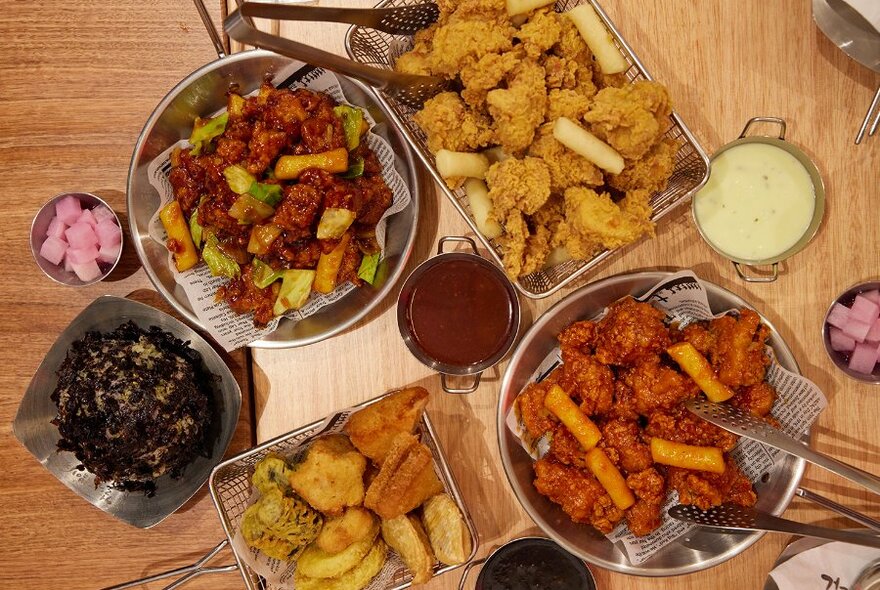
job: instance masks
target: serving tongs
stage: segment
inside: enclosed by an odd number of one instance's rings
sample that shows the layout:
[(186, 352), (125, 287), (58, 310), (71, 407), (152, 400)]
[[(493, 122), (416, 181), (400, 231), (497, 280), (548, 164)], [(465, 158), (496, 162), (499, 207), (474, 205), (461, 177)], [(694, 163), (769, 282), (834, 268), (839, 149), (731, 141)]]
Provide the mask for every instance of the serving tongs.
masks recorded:
[(310, 46), (261, 31), (249, 21), (253, 17), (281, 20), (338, 22), (365, 26), (394, 35), (411, 35), (437, 21), (440, 9), (432, 2), (393, 8), (373, 9), (336, 8), (244, 2), (224, 20), (224, 28), (230, 37), (240, 42), (277, 53), (357, 79), (401, 102), (415, 108), (420, 108), (426, 100), (450, 87), (452, 82), (439, 77), (400, 73), (368, 66)]

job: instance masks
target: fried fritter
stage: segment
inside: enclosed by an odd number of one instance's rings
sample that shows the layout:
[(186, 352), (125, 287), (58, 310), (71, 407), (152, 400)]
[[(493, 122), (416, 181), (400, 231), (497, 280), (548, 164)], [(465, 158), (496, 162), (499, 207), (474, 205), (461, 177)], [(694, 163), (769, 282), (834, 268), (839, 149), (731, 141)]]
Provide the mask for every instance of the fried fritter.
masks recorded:
[(709, 329), (715, 337), (714, 345), (710, 351), (710, 359), (720, 381), (733, 388), (757, 384), (763, 380), (770, 361), (765, 352), (765, 343), (770, 335), (769, 330), (761, 322), (757, 313), (748, 309), (742, 309), (737, 317), (730, 314), (714, 319), (710, 323)]
[(340, 576), (332, 578), (314, 578), (304, 575), (297, 569), (294, 579), (296, 590), (360, 590), (366, 587), (381, 570), (387, 558), (387, 546), (380, 538), (372, 547), (364, 558), (355, 566)]
[(361, 541), (370, 535), (378, 523), (374, 515), (369, 511), (360, 507), (349, 507), (342, 516), (326, 519), (320, 533), (315, 541), (316, 546), (328, 553), (339, 553), (355, 542)]
[(433, 567), (435, 560), (429, 539), (420, 522), (414, 516), (405, 514), (392, 519), (383, 520), (381, 525), (382, 537), (389, 546), (396, 551), (413, 575), (412, 585), (423, 584), (433, 578)]
[(640, 303), (629, 296), (614, 303), (609, 307), (608, 312), (597, 324), (596, 357), (603, 364), (620, 365), (631, 364), (643, 357), (660, 354), (671, 344), (667, 329), (663, 322), (665, 313), (646, 303)]
[(425, 102), (423, 109), (414, 115), (414, 120), (425, 132), (428, 137), (428, 148), (435, 153), (441, 149), (447, 149), (453, 151), (474, 151), (489, 145), (492, 138), (491, 121), (484, 113), (469, 109), (456, 92), (441, 93)]
[(625, 158), (631, 160), (641, 158), (659, 141), (669, 126), (669, 116), (672, 110), (668, 92), (663, 85), (652, 81), (638, 81), (620, 88), (610, 87), (604, 88), (597, 93), (589, 112), (584, 116), (594, 134), (611, 145)]
[(293, 560), (305, 547), (315, 539), (321, 529), (322, 523), (321, 515), (297, 497), (284, 495), (277, 487), (272, 486), (259, 497), (257, 501), (245, 510), (241, 524), (241, 532), (248, 545), (259, 549), (268, 556), (282, 560)]
[(547, 457), (537, 460), (534, 466), (536, 477), (534, 484), (538, 492), (560, 506), (571, 518), (574, 522), (588, 523), (604, 533), (610, 533), (623, 516), (623, 512), (614, 505), (610, 497), (598, 481), (588, 471), (565, 465)]
[(449, 565), (456, 565), (466, 562), (472, 551), (472, 541), (470, 532), (454, 500), (447, 493), (442, 493), (429, 498), (422, 506), (422, 520), (437, 558), (440, 562)]
[(599, 193), (589, 188), (577, 186), (565, 189), (565, 217), (573, 231), (590, 242), (598, 242), (603, 248), (612, 249), (628, 244), (645, 235), (653, 235), (654, 225), (650, 219), (651, 209), (645, 198), (645, 193), (631, 193), (620, 202), (616, 204), (607, 193)]
[(428, 498), (444, 490), (433, 468), (433, 457), (430, 450), (409, 433), (401, 433), (396, 436), (378, 474), (367, 491), (364, 501), (364, 506), (374, 511), (383, 519), (395, 518), (414, 509)]
[(373, 546), (379, 532), (379, 523), (375, 520), (362, 539), (350, 544), (341, 551), (333, 553), (325, 551), (314, 543), (306, 548), (297, 560), (297, 573), (312, 578), (333, 578), (341, 576), (353, 568), (365, 558)]
[(395, 392), (379, 401), (354, 413), (344, 427), (344, 431), (358, 450), (377, 464), (381, 464), (389, 450), (395, 436), (401, 433), (412, 433), (421, 419), (423, 413), (428, 402), (428, 391), (421, 387), (411, 387)]
[(259, 491), (264, 494), (273, 489), (277, 489), (283, 492), (290, 489), (289, 478), (291, 471), (290, 467), (284, 458), (275, 454), (269, 454), (255, 465), (254, 473), (251, 479), (252, 484)]
[(320, 438), (310, 446), (303, 461), (294, 466), (289, 478), (290, 486), (314, 508), (330, 516), (340, 516), (346, 507), (360, 505), (364, 499), (364, 489), (363, 476), (368, 460), (353, 447), (348, 438), (342, 435), (331, 435)]

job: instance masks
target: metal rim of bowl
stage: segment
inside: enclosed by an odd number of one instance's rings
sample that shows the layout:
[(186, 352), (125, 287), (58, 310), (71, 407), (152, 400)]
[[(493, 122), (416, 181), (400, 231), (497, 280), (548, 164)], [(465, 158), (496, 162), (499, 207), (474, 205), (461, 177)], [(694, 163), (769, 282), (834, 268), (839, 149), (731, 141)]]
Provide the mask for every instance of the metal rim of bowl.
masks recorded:
[(853, 371), (838, 357), (842, 354), (831, 349), (828, 318), (834, 306), (842, 301), (866, 291), (875, 290), (880, 290), (880, 281), (864, 281), (850, 286), (833, 299), (824, 316), (821, 331), (822, 340), (827, 356), (840, 371), (849, 378), (860, 383), (871, 385), (880, 385), (880, 369), (875, 365), (874, 373), (867, 375)]
[[(134, 195), (133, 185), (140, 158), (150, 134), (165, 111), (179, 95), (203, 77), (228, 64), (262, 58), (291, 62), (296, 61), (260, 48), (231, 54), (208, 63), (192, 72), (178, 83), (166, 94), (152, 111), (139, 135), (130, 160), (126, 186), (126, 202), (129, 213), (129, 227), (138, 257), (152, 284), (177, 312), (203, 331), (207, 329), (189, 306), (179, 302), (173, 290), (167, 289), (151, 264), (147, 263), (148, 258), (140, 239), (135, 217), (131, 212)], [(413, 208), (413, 222), (407, 234), (405, 245), (393, 272), (389, 274), (371, 301), (347, 319), (318, 334), (293, 340), (276, 340), (272, 338), (277, 331), (264, 338), (247, 344), (253, 348), (278, 349), (294, 348), (316, 343), (336, 335), (360, 321), (388, 295), (400, 279), (414, 246), (419, 214), (419, 182), (414, 173), (416, 166), (410, 146), (397, 127), (392, 123), (393, 119), (382, 102), (376, 99), (374, 91), (359, 81), (335, 73), (340, 81), (355, 87), (371, 99), (372, 104), (365, 108), (378, 110), (385, 119), (388, 131), (398, 136), (402, 150), (395, 149), (395, 155), (412, 176), (408, 188), (411, 194), (411, 201), (408, 206)]]
[[(698, 560), (690, 564), (672, 567), (656, 567), (649, 569), (644, 567), (685, 537), (679, 537), (646, 562), (638, 565), (631, 564), (624, 554), (618, 550), (624, 561), (617, 562), (595, 556), (575, 547), (555, 531), (550, 518), (545, 518), (528, 500), (515, 478), (507, 439), (514, 436), (506, 427), (507, 400), (520, 392), (510, 392), (514, 376), (513, 371), (531, 342), (544, 327), (579, 296), (624, 283), (640, 281), (639, 287), (626, 287), (630, 294), (637, 296), (673, 273), (664, 271), (645, 271), (616, 275), (582, 286), (546, 310), (526, 331), (509, 361), (502, 379), (496, 413), (496, 435), (505, 476), (521, 507), (546, 535), (572, 554), (591, 564), (620, 573), (648, 577), (664, 577), (692, 573), (716, 566), (738, 555), (753, 545), (766, 533), (762, 531), (730, 535), (726, 537), (741, 539), (736, 544), (709, 558)], [(801, 373), (793, 354), (772, 323), (751, 305), (735, 293), (701, 278), (710, 295), (714, 293), (727, 299), (733, 307), (743, 307), (755, 310), (770, 330), (772, 338), (781, 348), (774, 351), (783, 366), (789, 365), (795, 372)], [(803, 475), (806, 463), (803, 459), (788, 456), (784, 459), (792, 466), (784, 491), (773, 513), (779, 515), (787, 508)], [(603, 536), (587, 524), (581, 524), (584, 536), (597, 535), (610, 544)], [(583, 319), (584, 313), (577, 313), (570, 321)], [(607, 306), (611, 301), (596, 301), (599, 307)], [(688, 548), (696, 554), (706, 552)], [(722, 538), (718, 533), (704, 533)], [(569, 518), (559, 509), (562, 518)], [(689, 536), (699, 534), (698, 530)]]
[(818, 231), (824, 216), (825, 202), (825, 192), (824, 183), (815, 164), (799, 147), (783, 139), (758, 135), (754, 136), (741, 137), (722, 146), (710, 158), (710, 179), (711, 177), (711, 164), (722, 154), (732, 148), (749, 143), (759, 143), (773, 146), (785, 151), (794, 157), (805, 168), (811, 179), (814, 191), (814, 209), (811, 221), (804, 233), (793, 246), (781, 253), (770, 258), (758, 260), (741, 258), (730, 255), (719, 248), (708, 237), (701, 226), (696, 211), (696, 203), (700, 193), (696, 192), (691, 202), (691, 210), (694, 223), (702, 239), (717, 253), (729, 260), (740, 264), (751, 265), (767, 265), (780, 262), (798, 253), (808, 245)]
[[(521, 319), (521, 307), (515, 288), (503, 271), (480, 255), (462, 251), (439, 253), (418, 265), (405, 280), (398, 295), (397, 306), (397, 322), (400, 335), (409, 350), (417, 360), (432, 370), (449, 375), (458, 376), (467, 376), (476, 374), (486, 370), (499, 362), (506, 356), (517, 341)], [(510, 320), (507, 339), (497, 353), (480, 363), (463, 366), (450, 365), (430, 358), (416, 342), (409, 328), (407, 306), (403, 303), (409, 299), (409, 294), (413, 286), (424, 273), (438, 265), (452, 260), (464, 260), (476, 263), (492, 272), (504, 286), (510, 303)]]
[[(122, 225), (117, 213), (108, 203), (98, 196), (91, 193), (79, 191), (66, 191), (53, 196), (42, 205), (34, 217), (30, 226), (30, 237), (29, 241), (32, 255), (36, 264), (45, 275), (57, 284), (78, 288), (89, 286), (102, 281), (110, 275), (116, 267), (121, 259), (123, 248), (124, 237), (122, 233)], [(102, 205), (112, 212), (117, 225), (120, 229), (120, 248), (114, 261), (108, 270), (95, 279), (89, 282), (84, 282), (74, 273), (69, 273), (77, 282), (69, 282), (61, 280), (51, 274), (44, 266), (50, 266), (54, 268), (60, 268), (64, 272), (63, 268), (42, 258), (39, 253), (46, 236), (42, 236), (42, 241), (38, 242), (35, 234), (37, 221), (42, 217), (45, 210), (61, 199), (68, 196), (84, 197), (88, 200), (94, 200), (93, 207), (97, 207)]]

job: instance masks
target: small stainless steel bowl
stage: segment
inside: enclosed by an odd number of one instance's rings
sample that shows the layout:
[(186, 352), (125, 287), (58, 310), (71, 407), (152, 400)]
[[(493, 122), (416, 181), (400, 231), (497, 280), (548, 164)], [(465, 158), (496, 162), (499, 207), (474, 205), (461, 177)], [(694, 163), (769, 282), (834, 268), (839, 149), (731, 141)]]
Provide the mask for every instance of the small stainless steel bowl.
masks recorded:
[(836, 367), (842, 371), (845, 375), (859, 382), (876, 385), (880, 384), (880, 364), (875, 365), (873, 373), (869, 375), (851, 370), (848, 365), (849, 359), (849, 353), (832, 350), (830, 340), (830, 326), (827, 321), (830, 313), (834, 306), (838, 303), (849, 307), (858, 294), (873, 290), (880, 290), (880, 281), (870, 281), (853, 285), (834, 299), (829, 306), (824, 317), (822, 329), (822, 337), (825, 350), (827, 354)]
[[(808, 172), (814, 188), (815, 203), (812, 219), (805, 232), (795, 244), (785, 251), (769, 258), (760, 260), (752, 260), (735, 257), (717, 247), (708, 237), (701, 226), (696, 211), (696, 204), (700, 193), (695, 194), (691, 203), (693, 220), (703, 240), (715, 251), (732, 262), (739, 277), (748, 282), (774, 282), (778, 277), (778, 263), (794, 255), (807, 246), (817, 232), (824, 215), (825, 201), (824, 183), (814, 163), (800, 148), (785, 140), (786, 124), (783, 119), (775, 117), (754, 117), (748, 121), (737, 139), (724, 145), (711, 156), (710, 163), (717, 159), (724, 152), (737, 146), (748, 143), (762, 143), (782, 149), (794, 157)], [(750, 127), (759, 122), (778, 124), (780, 130), (777, 137), (748, 135)], [(768, 276), (756, 276), (748, 275), (743, 271), (743, 267), (768, 266), (772, 266), (772, 274)]]
[[(501, 269), (479, 255), (474, 241), (468, 237), (450, 236), (439, 239), (437, 255), (421, 263), (407, 278), (398, 297), (397, 308), (397, 318), (400, 334), (411, 353), (426, 366), (440, 373), (442, 387), (447, 393), (460, 394), (472, 393), (478, 388), (482, 372), (496, 364), (506, 356), (516, 341), (519, 330), (521, 309), (515, 288)], [(452, 365), (431, 357), (418, 343), (411, 329), (410, 314), (410, 305), (416, 286), (423, 275), (439, 265), (456, 260), (464, 260), (475, 263), (487, 270), (503, 284), (507, 295), (509, 305), (507, 330), (503, 344), (493, 355), (479, 362), (463, 365)], [(465, 388), (453, 388), (447, 381), (447, 376), (473, 376), (473, 382)], [(444, 245), (452, 242), (467, 243), (473, 252), (444, 252)]]
[(46, 233), (52, 218), (55, 216), (55, 203), (68, 196), (77, 197), (84, 208), (90, 209), (102, 205), (112, 211), (117, 225), (122, 229), (118, 215), (113, 208), (102, 199), (94, 194), (82, 192), (65, 192), (53, 197), (42, 206), (32, 222), (30, 233), (30, 240), (31, 252), (38, 267), (51, 279), (60, 284), (77, 287), (87, 286), (101, 281), (112, 272), (120, 260), (125, 238), (121, 238), (119, 253), (111, 266), (101, 266), (103, 273), (97, 278), (89, 282), (84, 282), (73, 272), (65, 270), (63, 265), (56, 265), (45, 259), (40, 254), (40, 250), (47, 237)]

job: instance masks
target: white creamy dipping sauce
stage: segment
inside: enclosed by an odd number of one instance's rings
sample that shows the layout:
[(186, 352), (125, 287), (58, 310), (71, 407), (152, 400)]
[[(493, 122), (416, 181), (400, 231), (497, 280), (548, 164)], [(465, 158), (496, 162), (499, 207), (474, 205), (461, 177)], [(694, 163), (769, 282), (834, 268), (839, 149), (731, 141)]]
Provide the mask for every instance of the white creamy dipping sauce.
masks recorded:
[(695, 195), (694, 212), (697, 223), (708, 241), (717, 249), (733, 258), (751, 261), (768, 260), (788, 250), (805, 234), (811, 222), (815, 207), (814, 185), (806, 168), (792, 155), (779, 147), (762, 143), (744, 143), (724, 151), (712, 161), (710, 178), (705, 186)]

